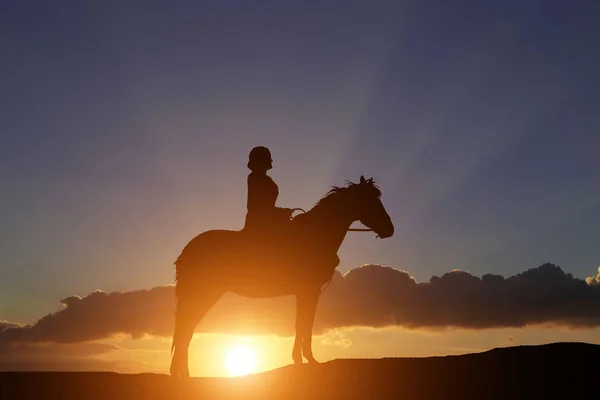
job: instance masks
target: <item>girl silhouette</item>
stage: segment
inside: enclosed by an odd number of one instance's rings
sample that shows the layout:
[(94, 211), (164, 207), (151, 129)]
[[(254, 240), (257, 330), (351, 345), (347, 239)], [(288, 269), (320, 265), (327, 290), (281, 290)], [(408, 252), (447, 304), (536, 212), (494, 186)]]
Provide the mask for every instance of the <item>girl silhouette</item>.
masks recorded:
[(252, 172), (248, 175), (247, 184), (248, 189), (247, 200), (247, 211), (244, 229), (262, 233), (268, 232), (281, 227), (285, 222), (290, 220), (292, 209), (276, 207), (275, 204), (279, 193), (278, 186), (266, 172), (272, 168), (272, 158), (269, 149), (263, 146), (253, 147), (249, 154), (249, 161), (247, 165)]

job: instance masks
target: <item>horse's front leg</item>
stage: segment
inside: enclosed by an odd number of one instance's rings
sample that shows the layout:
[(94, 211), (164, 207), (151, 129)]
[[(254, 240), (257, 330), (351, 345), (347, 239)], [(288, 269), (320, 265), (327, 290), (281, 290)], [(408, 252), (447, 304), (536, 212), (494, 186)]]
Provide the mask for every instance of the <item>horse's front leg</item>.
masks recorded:
[(305, 321), (303, 325), (304, 333), (303, 331), (302, 352), (303, 355), (309, 363), (318, 363), (316, 359), (314, 358), (312, 350), (312, 334), (315, 316), (321, 290), (320, 285), (315, 287), (311, 287), (306, 296)]
[(303, 288), (296, 294), (297, 302), (296, 329), (296, 336), (292, 356), (294, 363), (298, 364), (302, 363), (302, 355), (310, 363), (317, 363), (312, 352), (312, 333), (317, 306), (320, 294), (320, 286), (311, 286)]

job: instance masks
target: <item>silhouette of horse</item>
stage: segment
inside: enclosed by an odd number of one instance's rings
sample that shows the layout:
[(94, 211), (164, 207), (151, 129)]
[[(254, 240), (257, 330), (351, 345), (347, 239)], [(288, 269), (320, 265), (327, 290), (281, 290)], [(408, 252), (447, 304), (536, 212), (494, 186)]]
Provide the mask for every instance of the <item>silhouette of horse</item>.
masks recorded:
[(265, 298), (296, 295), (296, 309), (295, 340), (291, 357), (296, 364), (302, 363), (304, 356), (310, 364), (318, 362), (313, 358), (311, 341), (315, 313), (322, 286), (332, 279), (335, 269), (339, 263), (337, 252), (353, 222), (360, 221), (382, 238), (392, 237), (394, 226), (380, 199), (381, 192), (372, 179), (367, 180), (361, 175), (359, 183), (347, 182), (347, 187), (334, 187), (309, 211), (296, 217), (285, 227), (272, 227), (278, 231), (261, 234), (242, 231), (212, 230), (200, 234), (188, 243), (176, 261), (176, 285), (175, 292), (177, 300), (170, 372), (171, 376), (183, 378), (189, 377), (188, 362), (188, 347), (197, 324), (224, 293), (231, 292), (250, 298)]

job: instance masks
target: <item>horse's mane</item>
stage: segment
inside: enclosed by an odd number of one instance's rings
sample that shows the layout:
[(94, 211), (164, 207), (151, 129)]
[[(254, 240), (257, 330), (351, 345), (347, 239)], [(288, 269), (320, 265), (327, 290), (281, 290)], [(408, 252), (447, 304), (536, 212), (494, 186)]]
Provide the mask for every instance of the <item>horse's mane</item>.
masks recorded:
[(379, 187), (375, 183), (374, 179), (371, 178), (364, 181), (364, 183), (356, 183), (346, 180), (346, 186), (341, 187), (337, 186), (332, 186), (330, 190), (316, 203), (313, 209), (321, 205), (327, 204), (341, 196), (343, 196), (354, 192), (359, 189), (362, 190), (374, 191), (372, 193), (378, 197), (381, 197), (381, 191)]

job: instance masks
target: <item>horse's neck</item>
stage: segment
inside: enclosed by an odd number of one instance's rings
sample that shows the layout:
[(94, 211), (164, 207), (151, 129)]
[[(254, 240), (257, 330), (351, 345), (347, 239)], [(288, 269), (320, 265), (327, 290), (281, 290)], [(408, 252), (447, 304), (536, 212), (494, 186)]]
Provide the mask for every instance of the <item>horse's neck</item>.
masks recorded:
[(345, 211), (345, 207), (336, 207), (332, 204), (324, 205), (324, 204), (315, 207), (307, 213), (306, 217), (310, 226), (314, 228), (318, 233), (314, 236), (320, 238), (324, 245), (334, 251), (338, 250), (342, 243), (350, 226), (355, 220)]

